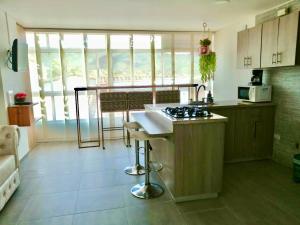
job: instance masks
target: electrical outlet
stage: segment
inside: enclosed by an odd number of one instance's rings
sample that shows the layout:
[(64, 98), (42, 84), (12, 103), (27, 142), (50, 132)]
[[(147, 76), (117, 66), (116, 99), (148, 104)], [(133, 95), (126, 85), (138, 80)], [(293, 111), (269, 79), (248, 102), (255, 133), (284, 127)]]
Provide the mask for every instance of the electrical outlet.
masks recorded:
[(280, 134), (274, 134), (274, 139), (280, 141), (281, 137)]

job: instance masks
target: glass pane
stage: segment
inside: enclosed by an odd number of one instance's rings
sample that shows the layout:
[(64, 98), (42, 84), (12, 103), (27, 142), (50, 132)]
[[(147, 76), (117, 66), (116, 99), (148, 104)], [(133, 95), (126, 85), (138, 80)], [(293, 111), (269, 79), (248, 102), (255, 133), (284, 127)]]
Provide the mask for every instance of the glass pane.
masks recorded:
[(90, 49), (106, 49), (106, 37), (105, 35), (89, 34), (87, 36), (87, 48)]
[(133, 35), (133, 48), (136, 49), (148, 49), (150, 50), (151, 48), (150, 35)]
[(128, 35), (111, 35), (110, 38), (110, 48), (113, 49), (129, 49), (130, 47), (130, 36)]
[(175, 61), (175, 82), (176, 84), (189, 83), (191, 82), (191, 53), (192, 49), (191, 36), (190, 34), (175, 34), (174, 37), (174, 41)]
[(133, 35), (133, 73), (134, 71), (133, 84), (136, 85), (151, 85), (152, 79), (151, 74), (152, 76), (151, 69), (151, 48), (150, 35)]
[(81, 34), (64, 34), (63, 37), (62, 44), (63, 48), (77, 48), (82, 49), (84, 47), (83, 42), (84, 44), (83, 39), (83, 35)]
[(132, 83), (131, 71), (130, 66), (131, 61), (130, 58), (130, 49), (129, 51), (130, 36), (128, 35), (111, 35), (111, 41), (112, 73), (112, 79), (113, 85), (117, 86), (122, 85), (131, 85)]
[(176, 52), (175, 55), (175, 83), (178, 84), (190, 83), (191, 81), (191, 53), (189, 52)]
[(60, 39), (59, 34), (50, 34), (48, 35), (49, 41), (49, 47), (52, 48), (59, 48), (60, 46), (60, 42), (59, 44)]
[[(76, 119), (76, 111), (75, 100), (74, 96), (68, 95), (67, 98), (68, 96), (68, 100), (67, 104), (69, 112), (69, 119)], [(82, 111), (82, 107), (85, 107), (81, 104), (85, 102), (82, 102), (80, 100), (80, 108)], [(84, 116), (80, 114), (80, 118), (85, 118), (81, 116)]]
[(65, 71), (64, 74), (66, 78), (66, 82), (67, 90), (72, 91), (73, 91), (75, 87), (79, 87), (86, 86), (86, 82), (85, 75), (83, 71), (83, 56), (82, 52), (65, 52), (64, 57), (64, 63), (65, 63), (64, 67)]
[(47, 42), (46, 34), (39, 34), (39, 32), (36, 36), (37, 38), (38, 44), (40, 47), (41, 48), (46, 48), (48, 47)]
[(41, 55), (42, 68), (42, 72), (44, 84), (44, 89), (45, 91), (49, 91), (53, 90), (58, 91), (62, 90), (61, 77), (61, 71), (60, 58), (59, 53), (53, 52), (54, 53), (46, 52), (42, 52)]
[(26, 34), (26, 41), (29, 49), (31, 48), (35, 48), (35, 42), (34, 33), (28, 32)]
[(64, 106), (64, 100), (63, 96), (55, 96), (54, 98), (55, 106), (55, 110), (56, 120), (63, 120), (65, 119)]
[(107, 51), (105, 50), (100, 49), (96, 51), (93, 51), (87, 50), (86, 57), (86, 67), (88, 78), (88, 82), (87, 80), (88, 85), (92, 86), (107, 85), (108, 85), (108, 76)]
[(159, 85), (160, 84), (171, 84), (173, 83), (172, 70), (172, 56), (171, 52), (172, 42), (172, 36), (169, 34), (162, 34), (160, 35), (155, 35), (154, 39), (155, 43), (155, 63), (156, 77), (155, 84)]
[(52, 100), (50, 96), (46, 96), (45, 99), (46, 111), (46, 115), (47, 121), (52, 121), (53, 119), (53, 109)]
[(113, 84), (114, 86), (127, 85), (131, 85), (131, 81), (132, 81), (131, 77), (130, 62), (130, 55), (129, 51), (111, 50), (112, 62), (112, 76)]

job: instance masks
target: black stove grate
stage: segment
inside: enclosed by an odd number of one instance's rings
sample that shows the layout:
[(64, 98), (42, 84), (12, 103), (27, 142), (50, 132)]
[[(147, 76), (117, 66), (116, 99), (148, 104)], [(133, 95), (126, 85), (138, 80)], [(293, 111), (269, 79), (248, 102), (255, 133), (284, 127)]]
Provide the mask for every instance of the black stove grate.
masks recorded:
[(174, 118), (199, 118), (204, 117), (202, 118), (212, 117), (212, 115), (210, 112), (207, 107), (168, 107), (162, 110), (162, 111), (168, 115)]

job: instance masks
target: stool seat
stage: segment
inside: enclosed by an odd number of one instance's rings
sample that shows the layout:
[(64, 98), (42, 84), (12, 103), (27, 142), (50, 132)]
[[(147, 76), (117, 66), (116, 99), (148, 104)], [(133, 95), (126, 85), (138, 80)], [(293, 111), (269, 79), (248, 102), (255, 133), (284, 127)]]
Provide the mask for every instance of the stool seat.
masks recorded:
[(139, 129), (141, 128), (140, 124), (136, 122), (130, 122), (124, 121), (123, 123), (124, 127), (130, 130), (134, 130)]
[(162, 136), (160, 137), (161, 136), (156, 136), (154, 137), (148, 134), (147, 132), (143, 131), (139, 131), (131, 130), (130, 133), (133, 138), (140, 141), (147, 141), (157, 139), (164, 139), (166, 138)]

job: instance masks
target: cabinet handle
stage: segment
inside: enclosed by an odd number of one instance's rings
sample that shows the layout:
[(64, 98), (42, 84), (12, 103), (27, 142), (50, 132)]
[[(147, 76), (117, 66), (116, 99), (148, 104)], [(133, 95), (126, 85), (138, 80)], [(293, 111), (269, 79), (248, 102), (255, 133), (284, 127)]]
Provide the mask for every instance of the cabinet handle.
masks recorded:
[(281, 63), (282, 61), (281, 62), (282, 58), (282, 53), (279, 53), (278, 51), (277, 56), (277, 63)]
[(244, 57), (244, 67), (248, 66), (247, 65), (247, 59), (248, 58)]
[(275, 52), (272, 56), (272, 64), (276, 64), (277, 62), (277, 54)]
[(256, 136), (257, 126), (257, 121), (255, 121), (254, 126), (254, 135), (253, 135), (256, 140)]
[(249, 66), (253, 65), (252, 64), (252, 57), (248, 57), (249, 62), (248, 63)]

